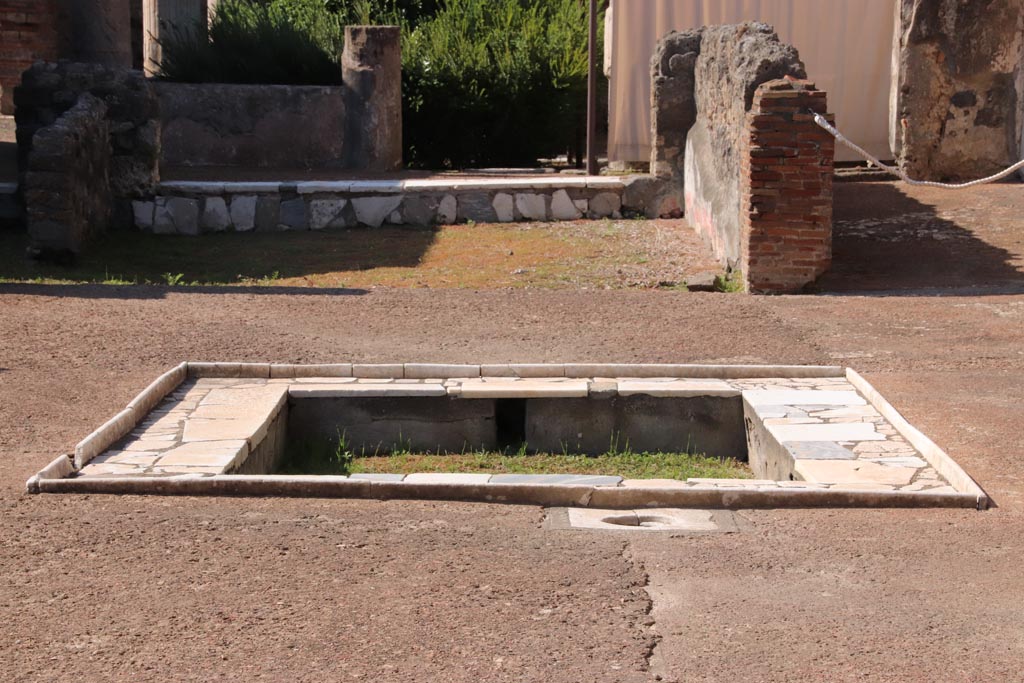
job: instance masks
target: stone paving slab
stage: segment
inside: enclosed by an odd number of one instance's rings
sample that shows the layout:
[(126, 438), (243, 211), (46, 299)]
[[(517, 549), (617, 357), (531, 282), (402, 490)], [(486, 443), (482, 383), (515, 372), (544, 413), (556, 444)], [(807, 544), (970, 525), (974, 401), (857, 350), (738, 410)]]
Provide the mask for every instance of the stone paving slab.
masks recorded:
[[(801, 369), (780, 369), (785, 376), (760, 377), (747, 366), (723, 366), (722, 377), (710, 377), (702, 370), (691, 377), (665, 375), (664, 368), (693, 366), (556, 365), (335, 364), (307, 366), (248, 363), (202, 363), (183, 365), (175, 372), (192, 377), (175, 386), (162, 375), (160, 393), (172, 387), (164, 399), (141, 393), (153, 410), (133, 416), (134, 427), (120, 414), (116, 426), (125, 436), (107, 440), (110, 445), (71, 475), (76, 478), (122, 479), (128, 477), (220, 476), (234, 471), (262, 441), (273, 418), (288, 399), (345, 396), (448, 396), (452, 400), (630, 395), (742, 397), (749, 417), (759, 421), (792, 461), (795, 481), (741, 480), (624, 480), (620, 477), (587, 475), (451, 474), (440, 473), (352, 475), (351, 480), (383, 484), (406, 483), (422, 485), (568, 486), (660, 492), (675, 490), (765, 493), (779, 490), (934, 494), (930, 500), (959, 491), (933, 465), (935, 446), (919, 451), (904, 434), (908, 431), (917, 444), (924, 437), (904, 424), (898, 429), (877, 410), (878, 396), (860, 379), (872, 402), (847, 378), (826, 367), (816, 376)], [(582, 369), (621, 371), (579, 378)], [(308, 368), (324, 368), (323, 377)], [(29, 488), (40, 489), (39, 478)]]
[(552, 475), (533, 474), (503, 474), (499, 475), (492, 475), (488, 483), (515, 484), (583, 485), (590, 486), (618, 486), (623, 480), (619, 476), (559, 474)]

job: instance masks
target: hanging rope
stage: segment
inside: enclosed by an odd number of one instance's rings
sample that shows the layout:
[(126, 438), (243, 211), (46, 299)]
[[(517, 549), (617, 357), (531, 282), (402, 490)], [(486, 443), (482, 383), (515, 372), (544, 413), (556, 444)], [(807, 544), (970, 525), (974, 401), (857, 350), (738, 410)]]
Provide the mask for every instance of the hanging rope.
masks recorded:
[(910, 185), (934, 187), (953, 190), (964, 189), (997, 181), (1008, 176), (1024, 167), (1024, 159), (1018, 162), (1012, 166), (992, 176), (960, 184), (953, 184), (928, 181), (922, 181), (911, 179), (898, 167), (886, 165), (859, 146), (845, 137), (821, 115), (812, 112), (816, 123), (834, 136), (836, 140), (859, 154), (873, 165), (893, 175), (897, 176)]

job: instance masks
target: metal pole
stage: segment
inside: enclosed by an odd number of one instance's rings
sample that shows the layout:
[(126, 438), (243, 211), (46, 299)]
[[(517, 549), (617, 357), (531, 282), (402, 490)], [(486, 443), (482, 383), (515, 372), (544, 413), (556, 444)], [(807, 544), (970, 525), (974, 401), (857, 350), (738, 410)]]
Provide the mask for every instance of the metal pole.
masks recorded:
[(599, 171), (596, 143), (597, 121), (597, 109), (598, 49), (597, 45), (598, 25), (598, 0), (589, 0), (589, 43), (588, 54), (589, 60), (587, 102), (587, 162), (586, 166), (588, 175), (597, 175)]

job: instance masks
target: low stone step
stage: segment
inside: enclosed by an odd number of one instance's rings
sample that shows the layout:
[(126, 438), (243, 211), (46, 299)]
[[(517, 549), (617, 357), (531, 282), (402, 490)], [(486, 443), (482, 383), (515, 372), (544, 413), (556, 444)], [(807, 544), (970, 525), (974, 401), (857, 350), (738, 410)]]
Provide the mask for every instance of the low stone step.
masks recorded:
[(560, 176), (554, 177), (450, 178), (281, 182), (164, 181), (152, 199), (133, 201), (134, 224), (141, 230), (161, 234), (197, 235), (206, 232), (315, 230), (390, 225), (428, 226), (472, 222), (482, 223), (617, 218), (625, 212), (657, 217), (661, 212), (664, 190), (658, 180), (648, 177)]

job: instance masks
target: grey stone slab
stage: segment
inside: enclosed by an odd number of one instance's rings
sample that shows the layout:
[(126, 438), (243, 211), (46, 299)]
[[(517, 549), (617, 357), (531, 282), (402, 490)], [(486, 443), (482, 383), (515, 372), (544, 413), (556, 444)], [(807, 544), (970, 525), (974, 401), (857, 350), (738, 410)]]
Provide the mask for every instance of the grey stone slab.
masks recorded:
[(257, 201), (257, 197), (253, 195), (245, 195), (232, 197), (230, 208), (230, 215), (231, 221), (236, 231), (251, 231), (255, 226)]
[(349, 475), (349, 478), (355, 480), (373, 481), (384, 482), (399, 482), (404, 480), (406, 475), (401, 474), (381, 473), (360, 473)]
[(200, 230), (199, 223), (199, 204), (197, 200), (188, 198), (173, 197), (167, 200), (167, 210), (178, 234), (187, 235), (198, 235)]
[(405, 223), (416, 226), (429, 226), (437, 223), (437, 217), (439, 202), (436, 197), (424, 196), (406, 196), (403, 200), (401, 208)]
[(205, 201), (200, 226), (205, 231), (209, 231), (220, 232), (226, 230), (231, 223), (231, 220), (226, 202), (222, 197), (208, 197)]
[(548, 475), (526, 474), (503, 474), (491, 476), (490, 483), (498, 484), (539, 484), (597, 486), (618, 486), (623, 479), (617, 476), (597, 475), (582, 475), (566, 474)]
[(306, 208), (305, 201), (300, 198), (288, 200), (281, 202), (279, 214), (279, 227), (284, 230), (303, 230), (307, 228)]
[(154, 203), (151, 201), (137, 201), (132, 201), (133, 215), (136, 227), (142, 230), (147, 231), (153, 229), (154, 213)]
[(280, 210), (280, 198), (275, 195), (271, 196), (262, 196), (258, 197), (256, 205), (255, 222), (255, 227), (257, 231), (273, 231), (278, 230)]
[(808, 441), (804, 442), (791, 442), (784, 445), (791, 455), (796, 459), (835, 460), (849, 460), (856, 459), (857, 455), (851, 450), (832, 442), (826, 441)]
[(473, 473), (416, 473), (407, 475), (404, 481), (408, 483), (425, 484), (486, 484), (492, 475)]
[(479, 223), (490, 223), (498, 220), (498, 216), (487, 192), (475, 192), (460, 195), (458, 203), (458, 220), (463, 221), (471, 221)]
[(616, 214), (621, 210), (621, 198), (619, 194), (610, 192), (601, 192), (590, 200), (588, 214), (592, 218), (604, 218), (611, 217)]

